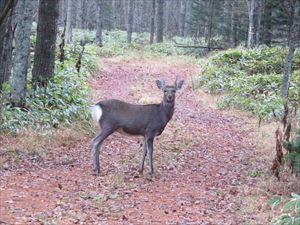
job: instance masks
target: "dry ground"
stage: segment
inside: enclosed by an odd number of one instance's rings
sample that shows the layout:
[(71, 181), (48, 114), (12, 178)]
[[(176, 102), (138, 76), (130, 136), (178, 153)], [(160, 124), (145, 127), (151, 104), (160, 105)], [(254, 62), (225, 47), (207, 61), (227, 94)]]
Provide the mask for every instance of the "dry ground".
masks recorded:
[[(16, 167), (9, 163), (4, 165), (0, 173), (0, 223), (7, 224), (183, 224), (267, 224), (273, 214), (266, 202), (272, 195), (280, 193), (272, 184), (284, 185), (271, 177), (267, 172), (272, 157), (257, 140), (263, 140), (262, 133), (255, 128), (253, 119), (243, 115), (218, 111), (210, 107), (211, 102), (205, 94), (193, 90), (192, 76), (200, 70), (195, 65), (167, 59), (128, 59), (109, 58), (101, 60), (101, 70), (88, 81), (93, 91), (92, 103), (109, 98), (116, 98), (133, 103), (152, 103), (161, 101), (161, 94), (154, 83), (156, 79), (165, 79), (167, 83), (174, 82), (176, 76), (185, 80), (184, 88), (177, 95), (175, 114), (162, 135), (156, 139), (154, 146), (154, 155), (155, 175), (151, 177), (147, 175), (140, 176), (137, 171), (141, 152), (141, 138), (124, 136), (115, 133), (105, 141), (101, 150), (100, 159), (101, 177), (92, 177), (90, 153), (91, 135), (78, 129), (72, 130), (67, 128), (37, 136), (31, 140), (26, 133), (13, 138), (1, 137), (0, 141), (7, 146), (14, 146), (12, 151), (16, 152), (15, 146), (19, 146), (17, 152), (20, 159)], [(289, 190), (296, 188), (290, 185)], [(270, 150), (273, 146), (267, 146)]]

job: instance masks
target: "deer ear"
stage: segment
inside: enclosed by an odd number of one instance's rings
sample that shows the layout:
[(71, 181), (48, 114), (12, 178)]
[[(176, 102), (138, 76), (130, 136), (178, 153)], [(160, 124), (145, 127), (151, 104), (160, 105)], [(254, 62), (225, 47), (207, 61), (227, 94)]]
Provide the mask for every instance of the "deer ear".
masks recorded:
[(184, 80), (176, 80), (175, 83), (176, 90), (180, 90), (181, 89), (184, 82)]
[(157, 87), (161, 90), (165, 87), (165, 82), (162, 80), (156, 80)]

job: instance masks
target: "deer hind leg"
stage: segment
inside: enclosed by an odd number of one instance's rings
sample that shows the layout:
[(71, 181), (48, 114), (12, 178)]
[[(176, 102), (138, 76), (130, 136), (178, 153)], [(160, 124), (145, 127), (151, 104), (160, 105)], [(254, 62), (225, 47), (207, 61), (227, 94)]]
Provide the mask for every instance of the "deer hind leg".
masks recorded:
[(105, 128), (107, 129), (102, 129), (100, 133), (93, 139), (92, 147), (92, 151), (93, 167), (94, 175), (99, 176), (100, 171), (99, 154), (100, 148), (102, 143), (108, 136), (114, 132), (115, 131), (111, 128)]
[(147, 144), (147, 138), (146, 136), (144, 137), (143, 150), (141, 160), (139, 171), (140, 174), (143, 174), (144, 164), (145, 158), (147, 154), (148, 149)]

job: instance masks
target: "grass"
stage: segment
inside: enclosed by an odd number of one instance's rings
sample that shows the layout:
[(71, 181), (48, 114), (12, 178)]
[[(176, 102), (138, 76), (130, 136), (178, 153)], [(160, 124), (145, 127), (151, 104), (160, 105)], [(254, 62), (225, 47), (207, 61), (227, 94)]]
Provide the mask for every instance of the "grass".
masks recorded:
[(29, 129), (23, 130), (12, 136), (11, 134), (1, 134), (0, 139), (1, 144), (0, 153), (1, 157), (0, 162), (0, 169), (8, 169), (21, 163), (29, 160), (37, 163), (46, 158), (48, 153), (60, 147), (65, 146), (69, 146), (78, 142), (85, 136), (90, 136), (92, 132), (91, 125), (87, 122), (85, 123), (80, 122), (72, 124), (72, 126), (66, 127), (39, 130), (37, 133), (36, 130)]

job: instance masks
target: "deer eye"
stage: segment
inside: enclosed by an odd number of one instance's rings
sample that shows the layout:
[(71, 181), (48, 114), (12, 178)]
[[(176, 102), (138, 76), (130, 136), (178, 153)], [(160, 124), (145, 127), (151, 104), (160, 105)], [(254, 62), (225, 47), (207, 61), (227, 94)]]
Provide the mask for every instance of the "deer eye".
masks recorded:
[(164, 93), (167, 93), (167, 90), (164, 90)]

